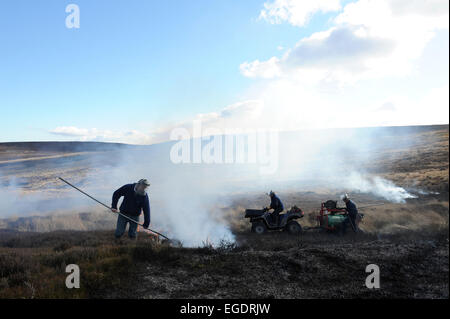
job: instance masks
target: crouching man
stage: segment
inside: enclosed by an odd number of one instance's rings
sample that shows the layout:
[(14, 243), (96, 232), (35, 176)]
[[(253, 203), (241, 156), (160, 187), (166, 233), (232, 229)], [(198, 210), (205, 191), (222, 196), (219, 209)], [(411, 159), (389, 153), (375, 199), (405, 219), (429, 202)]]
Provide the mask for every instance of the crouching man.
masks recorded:
[(136, 183), (124, 185), (113, 193), (111, 209), (115, 212), (118, 212), (117, 207), (118, 200), (122, 197), (124, 197), (120, 207), (120, 213), (137, 222), (135, 223), (120, 215), (119, 214), (117, 221), (117, 225), (115, 233), (115, 238), (120, 238), (125, 231), (127, 224), (130, 223), (128, 233), (129, 238), (134, 239), (137, 237), (137, 228), (141, 212), (144, 211), (144, 228), (148, 228), (150, 224), (150, 205), (148, 196), (146, 190), (151, 184), (145, 179), (141, 179)]

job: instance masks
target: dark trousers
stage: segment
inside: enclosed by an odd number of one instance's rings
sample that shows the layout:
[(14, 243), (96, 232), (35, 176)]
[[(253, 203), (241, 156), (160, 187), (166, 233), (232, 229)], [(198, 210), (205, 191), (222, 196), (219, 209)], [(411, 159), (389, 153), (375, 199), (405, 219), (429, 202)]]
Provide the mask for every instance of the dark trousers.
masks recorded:
[(358, 230), (358, 228), (356, 222), (356, 214), (349, 214), (347, 218), (344, 220), (343, 225), (343, 233), (346, 233), (347, 229), (348, 228), (349, 228), (356, 233)]
[[(115, 234), (115, 238), (119, 238), (124, 234), (127, 224), (129, 224), (128, 237), (133, 239), (137, 237), (137, 223), (132, 222), (127, 219), (121, 215), (119, 215), (117, 220), (117, 224)], [(137, 221), (135, 222), (139, 222), (139, 216), (127, 216), (131, 219)]]
[(274, 225), (278, 225), (279, 221), (279, 215), (282, 211), (282, 209), (275, 209), (271, 215), (272, 221), (272, 222)]

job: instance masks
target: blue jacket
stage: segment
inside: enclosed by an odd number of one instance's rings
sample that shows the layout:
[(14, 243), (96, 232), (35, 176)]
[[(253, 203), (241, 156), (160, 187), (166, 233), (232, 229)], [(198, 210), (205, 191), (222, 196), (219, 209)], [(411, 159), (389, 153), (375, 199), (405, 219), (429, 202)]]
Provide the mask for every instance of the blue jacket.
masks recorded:
[(346, 209), (348, 213), (351, 217), (356, 217), (358, 213), (358, 211), (356, 206), (350, 199), (346, 204)]
[(150, 205), (148, 196), (146, 193), (144, 196), (136, 193), (134, 189), (136, 184), (126, 184), (114, 192), (112, 198), (112, 203), (111, 207), (114, 209), (117, 209), (117, 205), (119, 198), (123, 196), (124, 198), (120, 206), (120, 212), (126, 215), (133, 216), (140, 216), (142, 209), (144, 213), (144, 226), (147, 227), (150, 225)]
[(270, 208), (275, 210), (282, 211), (284, 210), (284, 206), (282, 202), (281, 201), (278, 196), (274, 195), (271, 197), (271, 201)]

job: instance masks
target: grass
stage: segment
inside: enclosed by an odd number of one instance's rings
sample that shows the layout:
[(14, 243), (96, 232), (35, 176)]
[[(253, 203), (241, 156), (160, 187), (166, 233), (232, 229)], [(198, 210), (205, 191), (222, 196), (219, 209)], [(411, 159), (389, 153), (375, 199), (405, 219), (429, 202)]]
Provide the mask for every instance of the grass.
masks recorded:
[[(234, 243), (224, 243), (217, 248), (207, 245), (203, 247), (192, 249), (180, 247), (175, 248), (168, 245), (156, 243), (149, 237), (142, 236), (136, 241), (132, 241), (126, 238), (116, 241), (111, 231), (92, 231), (88, 232), (74, 231), (60, 231), (48, 233), (24, 233), (8, 232), (0, 233), (0, 298), (103, 298), (109, 296), (113, 290), (125, 293), (129, 286), (137, 269), (136, 265), (149, 262), (154, 265), (170, 267), (185, 266), (192, 270), (201, 270), (202, 266), (188, 260), (190, 255), (206, 255), (221, 254), (236, 248)], [(68, 275), (65, 271), (68, 264), (76, 264), (80, 267), (81, 289), (68, 289), (65, 285), (65, 280)]]
[[(27, 234), (3, 236), (0, 241), (0, 298), (102, 298), (110, 288), (120, 286), (125, 283), (133, 267), (133, 256), (139, 257), (139, 245), (146, 245), (145, 239), (136, 244), (125, 241), (115, 243), (112, 239), (112, 234), (105, 232), (57, 232), (45, 234)], [(80, 289), (68, 289), (65, 285), (66, 274), (65, 269), (68, 264), (77, 264), (80, 268), (82, 283)]]
[[(391, 297), (428, 296), (429, 291), (422, 288), (433, 283), (430, 296), (436, 298), (448, 296), (448, 285), (436, 280), (448, 277), (448, 231), (422, 239), (401, 237), (379, 240), (372, 234), (342, 237), (318, 233), (306, 233), (300, 236), (292, 236), (282, 233), (272, 233), (261, 237), (247, 232), (236, 234), (239, 244), (225, 242), (215, 248), (208, 244), (197, 248), (174, 247), (154, 242), (148, 237), (141, 236), (136, 242), (126, 239), (115, 241), (111, 231), (78, 232), (67, 231), (50, 233), (0, 233), (0, 298), (229, 298), (262, 298), (347, 297), (364, 296), (365, 291), (362, 286), (354, 283), (364, 281), (364, 268), (368, 261), (381, 264), (386, 278), (384, 290), (366, 297)], [(73, 263), (80, 267), (80, 289), (69, 289), (65, 287), (66, 266)], [(421, 279), (416, 282), (409, 277), (411, 267), (423, 270)], [(398, 274), (408, 278), (401, 282), (401, 289), (388, 281), (396, 282)]]

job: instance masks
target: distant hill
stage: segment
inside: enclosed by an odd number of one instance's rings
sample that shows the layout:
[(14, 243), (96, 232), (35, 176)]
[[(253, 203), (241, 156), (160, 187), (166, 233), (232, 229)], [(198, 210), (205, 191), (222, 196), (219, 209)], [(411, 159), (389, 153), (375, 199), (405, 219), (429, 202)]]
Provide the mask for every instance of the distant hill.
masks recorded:
[(114, 150), (120, 148), (134, 147), (128, 144), (116, 143), (93, 142), (65, 141), (50, 141), (48, 142), (12, 142), (0, 143), (0, 152), (3, 150), (24, 150), (29, 151), (52, 152), (75, 152), (98, 151), (103, 151)]

